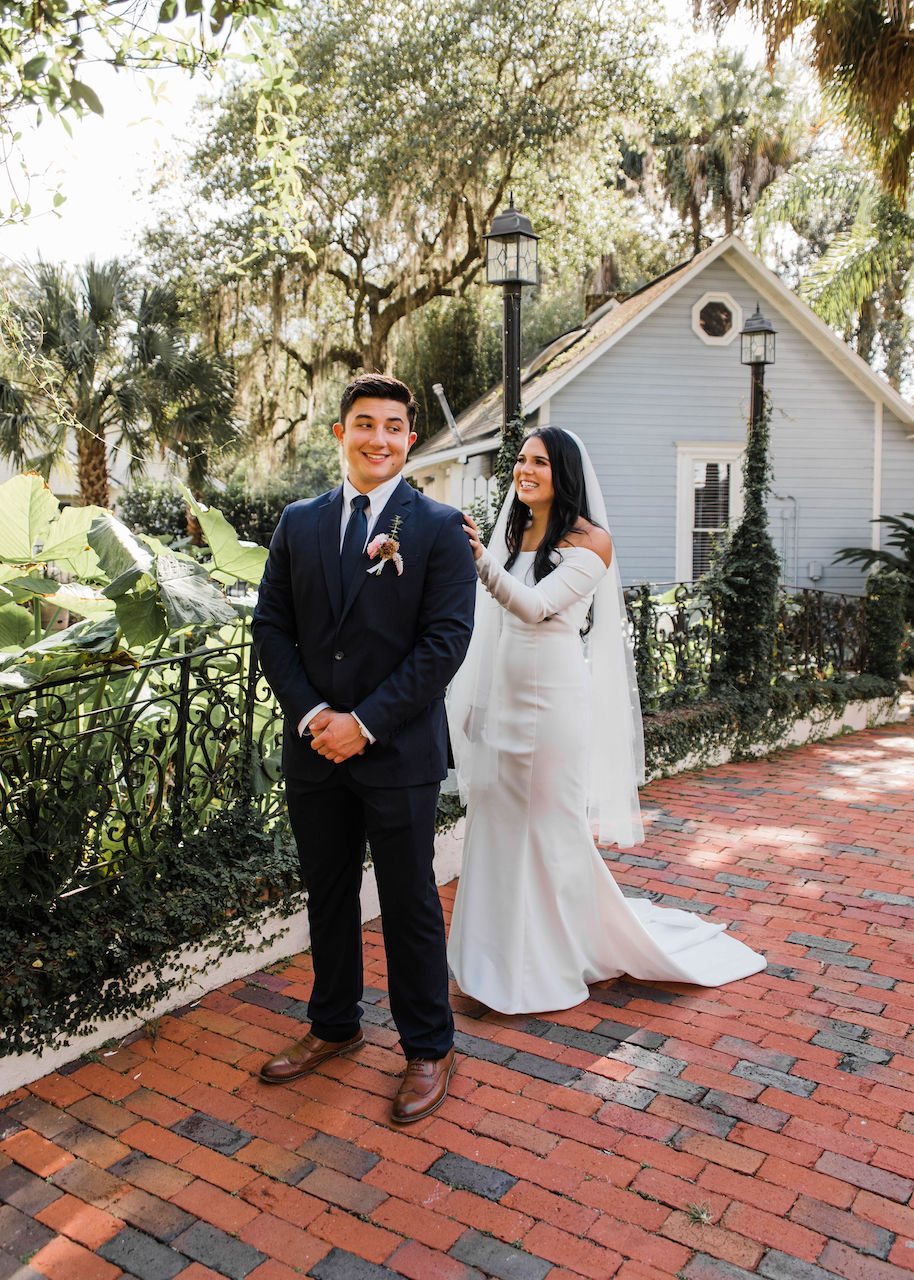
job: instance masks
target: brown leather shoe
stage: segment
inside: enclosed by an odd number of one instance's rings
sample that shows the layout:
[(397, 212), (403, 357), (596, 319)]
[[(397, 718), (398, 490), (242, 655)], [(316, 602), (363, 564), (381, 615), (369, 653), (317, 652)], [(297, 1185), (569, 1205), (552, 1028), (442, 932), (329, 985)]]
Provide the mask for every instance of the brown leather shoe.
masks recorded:
[(449, 1080), (455, 1064), (455, 1052), (453, 1046), (445, 1057), (435, 1060), (415, 1059), (408, 1062), (404, 1076), (393, 1104), (392, 1118), (395, 1123), (403, 1124), (418, 1121), (435, 1111), (443, 1102), (447, 1096)]
[(285, 1052), (269, 1060), (260, 1070), (260, 1078), (262, 1082), (282, 1084), (295, 1080), (311, 1072), (323, 1062), (332, 1057), (364, 1044), (364, 1033), (360, 1030), (355, 1036), (345, 1041), (337, 1042), (324, 1040), (309, 1031), (304, 1038), (290, 1046)]

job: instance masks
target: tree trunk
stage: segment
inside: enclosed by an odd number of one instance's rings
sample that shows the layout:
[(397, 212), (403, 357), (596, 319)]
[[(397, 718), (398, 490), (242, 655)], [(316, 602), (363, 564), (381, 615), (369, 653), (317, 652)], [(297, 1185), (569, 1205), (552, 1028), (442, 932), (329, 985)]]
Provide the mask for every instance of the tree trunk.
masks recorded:
[(388, 339), (389, 334), (386, 328), (383, 333), (379, 332), (381, 324), (372, 324), (372, 333), (364, 352), (364, 368), (366, 372), (391, 373), (391, 364), (389, 352)]
[(873, 346), (876, 334), (876, 308), (872, 298), (866, 298), (861, 305), (859, 311), (856, 344), (857, 354), (868, 363), (872, 363)]
[(693, 252), (696, 255), (701, 251), (701, 226), (700, 209), (697, 203), (693, 202), (691, 206), (690, 213), (692, 226)]
[(106, 447), (100, 428), (97, 433), (86, 429), (80, 429), (76, 431), (77, 441), (77, 469), (80, 504), (84, 506), (95, 505), (106, 509), (110, 506)]
[[(190, 544), (196, 547), (200, 547), (204, 545), (204, 539), (202, 526), (189, 506), (187, 510), (186, 529)], [(195, 495), (199, 501), (199, 495)]]
[(911, 324), (904, 310), (904, 277), (896, 271), (885, 286), (883, 292), (883, 302), (884, 320), (881, 334), (885, 353), (886, 367), (886, 376), (890, 384), (896, 391), (900, 389)]

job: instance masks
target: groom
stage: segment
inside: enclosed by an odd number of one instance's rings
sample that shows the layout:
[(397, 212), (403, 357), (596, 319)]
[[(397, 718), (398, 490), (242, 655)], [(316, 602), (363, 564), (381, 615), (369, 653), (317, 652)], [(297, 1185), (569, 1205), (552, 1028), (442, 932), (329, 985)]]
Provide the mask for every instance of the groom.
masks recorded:
[(283, 763), (289, 812), (308, 898), (314, 978), (308, 1035), (265, 1064), (260, 1079), (271, 1084), (296, 1080), (331, 1057), (363, 1044), (359, 1004), (363, 985), (359, 891), (367, 837), (379, 889), (391, 1008), (408, 1064), (392, 1109), (396, 1123), (419, 1121), (443, 1102), (454, 1063), (453, 1021), (448, 1002), (444, 925), (432, 867), (438, 789), (447, 769), (447, 736), (443, 694), (465, 655), (472, 628), (476, 573), (459, 512), (423, 497), (400, 475), (415, 435), (416, 402), (405, 383), (371, 373), (353, 380), (344, 392), (334, 432), (342, 447), (344, 485), (320, 497), (287, 506), (273, 536), (253, 621), (253, 636), (263, 671), (285, 713)]

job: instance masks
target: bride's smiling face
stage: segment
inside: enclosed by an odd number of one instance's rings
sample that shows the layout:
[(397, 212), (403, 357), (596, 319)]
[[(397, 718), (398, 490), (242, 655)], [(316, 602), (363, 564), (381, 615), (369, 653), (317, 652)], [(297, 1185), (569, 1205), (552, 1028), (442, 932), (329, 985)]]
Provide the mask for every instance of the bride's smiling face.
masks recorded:
[(535, 436), (524, 441), (513, 470), (514, 486), (520, 501), (530, 508), (550, 506), (554, 498), (554, 492), (551, 462), (543, 440)]

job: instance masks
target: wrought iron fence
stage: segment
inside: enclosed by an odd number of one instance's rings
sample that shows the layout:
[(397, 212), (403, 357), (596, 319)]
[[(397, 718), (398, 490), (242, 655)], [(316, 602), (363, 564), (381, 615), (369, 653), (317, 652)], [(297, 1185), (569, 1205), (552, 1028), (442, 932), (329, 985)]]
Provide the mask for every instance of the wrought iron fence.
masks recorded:
[(249, 642), (172, 654), (135, 666), (120, 666), (0, 696), (0, 879), (22, 885), (47, 900), (95, 886), (129, 867), (134, 874), (155, 874), (154, 848), (165, 836), (173, 844), (221, 810), (240, 804), (254, 806), (269, 828), (284, 811), (278, 786), (281, 713), (259, 671)]
[(683, 705), (705, 697), (715, 657), (715, 638), (719, 630), (713, 602), (697, 583), (660, 583), (626, 587), (624, 593), (633, 635), (636, 668), (643, 709), (651, 711)]
[[(713, 598), (697, 583), (642, 584), (625, 588), (625, 598), (632, 630), (636, 666), (643, 708), (647, 711), (663, 710), (704, 699), (718, 653), (719, 619)], [(829, 676), (860, 672), (865, 667), (867, 643), (864, 598), (805, 589), (797, 591), (782, 591), (778, 601), (776, 651), (778, 670), (789, 674)]]
[(803, 590), (782, 593), (778, 607), (777, 653), (780, 670), (804, 674), (832, 675), (859, 672), (865, 667), (867, 648), (865, 598), (816, 590)]
[[(115, 666), (0, 696), (0, 882), (23, 887), (47, 901), (103, 884), (129, 870), (135, 876), (156, 876), (156, 849), (165, 838), (172, 848), (187, 834), (237, 805), (251, 806), (269, 831), (284, 819), (280, 774), (281, 712), (259, 669), (249, 642), (171, 654), (139, 665)], [(626, 588), (643, 708), (649, 712), (698, 701), (706, 696), (720, 627), (712, 601), (699, 584), (678, 583)], [(779, 607), (777, 649), (782, 672), (829, 675), (861, 670), (867, 647), (862, 599), (809, 590), (783, 595)]]

